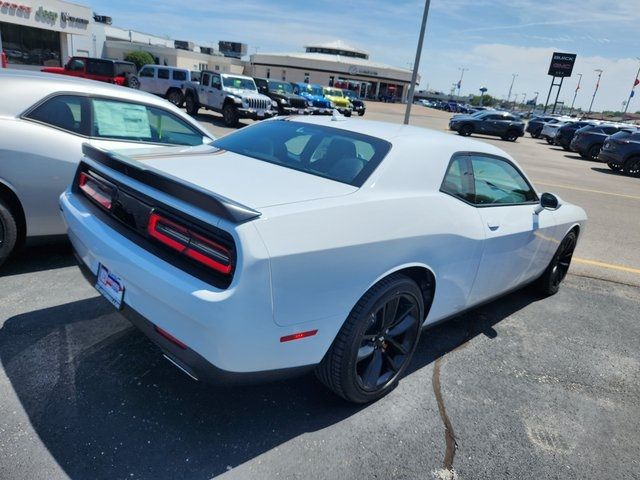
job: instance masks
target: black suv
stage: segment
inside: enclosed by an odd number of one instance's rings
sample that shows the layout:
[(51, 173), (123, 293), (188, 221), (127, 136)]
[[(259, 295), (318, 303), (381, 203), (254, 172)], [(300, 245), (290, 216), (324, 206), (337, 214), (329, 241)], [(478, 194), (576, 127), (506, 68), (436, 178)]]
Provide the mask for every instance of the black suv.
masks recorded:
[(597, 160), (601, 149), (607, 137), (620, 131), (622, 127), (613, 125), (594, 125), (581, 128), (576, 131), (570, 144), (570, 149), (578, 154), (583, 158), (593, 160)]
[(526, 128), (526, 132), (530, 134), (532, 138), (539, 138), (545, 123), (552, 122), (550, 123), (555, 123), (558, 121), (556, 117), (550, 116), (540, 116), (530, 119)]
[(349, 99), (353, 106), (353, 111), (360, 116), (364, 116), (366, 108), (364, 101), (362, 101), (354, 91), (346, 89), (342, 89), (344, 96)]
[(559, 128), (556, 136), (554, 140), (555, 145), (562, 147), (565, 151), (570, 151), (570, 145), (573, 138), (577, 130), (589, 126), (593, 126), (595, 123), (588, 121), (580, 121), (576, 122), (571, 122)]
[(523, 121), (508, 112), (492, 111), (484, 111), (469, 115), (457, 115), (452, 118), (449, 123), (449, 128), (464, 136), (468, 136), (474, 133), (486, 135), (498, 136), (505, 140), (514, 142), (520, 137), (524, 135), (524, 131), (525, 125)]
[(636, 177), (640, 177), (640, 130), (623, 128), (623, 130), (607, 138), (599, 155), (598, 159), (606, 163), (613, 171), (621, 171), (628, 175)]
[(278, 113), (281, 115), (295, 114), (306, 115), (311, 113), (310, 102), (303, 97), (294, 93), (292, 85), (288, 82), (262, 78), (254, 78), (257, 87), (259, 92), (269, 97), (277, 103)]

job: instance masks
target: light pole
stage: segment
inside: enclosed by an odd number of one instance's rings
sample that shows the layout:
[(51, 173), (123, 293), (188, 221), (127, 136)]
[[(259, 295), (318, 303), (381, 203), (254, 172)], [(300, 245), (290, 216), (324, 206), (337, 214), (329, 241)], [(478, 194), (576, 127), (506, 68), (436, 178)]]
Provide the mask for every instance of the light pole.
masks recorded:
[[(625, 116), (628, 110), (629, 104), (634, 95), (634, 91), (636, 86), (640, 83), (639, 79), (640, 75), (640, 67), (639, 67), (635, 78), (634, 83), (627, 101), (624, 110), (622, 117), (623, 117), (622, 120), (624, 120), (624, 116)], [(636, 57), (636, 59), (640, 61), (640, 57)]]
[(574, 107), (574, 106), (579, 89), (580, 89), (581, 81), (583, 74), (576, 74), (579, 76), (579, 80), (575, 91), (569, 114), (570, 115), (572, 114)]
[(598, 77), (595, 89), (592, 98), (587, 115), (587, 116), (591, 114), (592, 108), (599, 86), (600, 81), (603, 71), (602, 69), (596, 69), (595, 72), (598, 72)]
[(509, 91), (506, 102), (508, 104), (511, 97), (512, 90), (515, 80), (518, 75), (518, 74), (513, 73), (515, 74), (512, 74), (512, 81), (510, 86)]
[(461, 91), (461, 86), (464, 74), (464, 72), (469, 70), (470, 69), (466, 68), (459, 67), (458, 70), (461, 71), (461, 75), (459, 80), (457, 84), (458, 96), (459, 97), (460, 97)]
[(404, 124), (409, 124), (411, 108), (413, 102), (418, 70), (419, 70), (419, 63), (422, 50), (430, 4), (430, 0), (425, 0), (425, 4), (417, 48), (412, 75), (412, 77), (404, 120)]
[(526, 106), (526, 101), (527, 93), (525, 93), (527, 92), (523, 93), (523, 96), (522, 105)]

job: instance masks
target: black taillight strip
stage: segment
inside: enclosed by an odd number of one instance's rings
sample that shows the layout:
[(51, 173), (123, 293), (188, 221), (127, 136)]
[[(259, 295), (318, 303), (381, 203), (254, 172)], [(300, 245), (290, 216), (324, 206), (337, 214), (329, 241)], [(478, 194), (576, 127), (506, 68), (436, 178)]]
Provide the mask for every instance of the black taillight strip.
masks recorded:
[(261, 213), (227, 198), (202, 189), (197, 186), (168, 177), (138, 162), (92, 146), (86, 143), (82, 146), (84, 155), (96, 162), (114, 170), (151, 187), (185, 202), (189, 203), (208, 212), (236, 223), (240, 223), (260, 217)]

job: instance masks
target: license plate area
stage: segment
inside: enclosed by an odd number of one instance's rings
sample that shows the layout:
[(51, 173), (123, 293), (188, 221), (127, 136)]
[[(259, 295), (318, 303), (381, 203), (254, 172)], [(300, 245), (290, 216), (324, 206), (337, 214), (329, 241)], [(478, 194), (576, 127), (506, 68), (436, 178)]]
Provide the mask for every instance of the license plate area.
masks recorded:
[(123, 308), (124, 284), (122, 280), (119, 276), (112, 272), (105, 266), (99, 263), (97, 279), (95, 287), (116, 309), (120, 310)]

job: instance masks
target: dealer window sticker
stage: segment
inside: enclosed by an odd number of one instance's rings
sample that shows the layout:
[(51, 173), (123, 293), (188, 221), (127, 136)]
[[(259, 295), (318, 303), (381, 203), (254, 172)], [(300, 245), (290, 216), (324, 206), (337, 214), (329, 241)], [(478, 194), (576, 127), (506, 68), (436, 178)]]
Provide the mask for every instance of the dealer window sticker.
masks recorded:
[(128, 103), (116, 102), (100, 100), (94, 99), (93, 104), (94, 121), (99, 136), (123, 138), (144, 139), (151, 139), (151, 129), (146, 107), (145, 106)]

